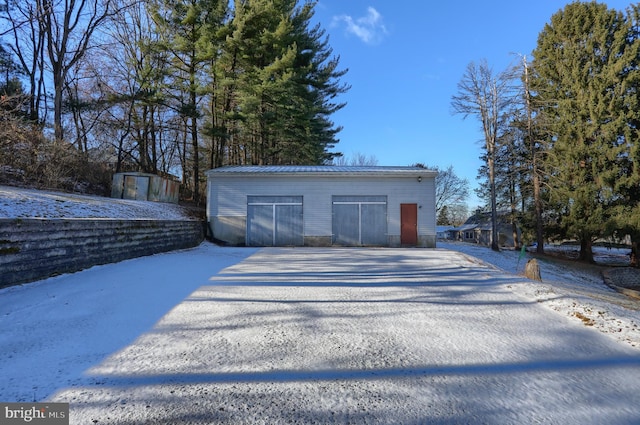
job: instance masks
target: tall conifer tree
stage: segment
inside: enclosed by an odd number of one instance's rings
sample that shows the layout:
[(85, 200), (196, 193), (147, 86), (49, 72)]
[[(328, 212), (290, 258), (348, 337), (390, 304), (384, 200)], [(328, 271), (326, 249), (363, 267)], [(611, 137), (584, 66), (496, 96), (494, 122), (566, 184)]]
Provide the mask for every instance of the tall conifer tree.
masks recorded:
[(233, 136), (236, 146), (241, 145), (242, 157), (236, 157), (234, 163), (273, 164), (316, 164), (330, 161), (332, 156), (328, 151), (337, 141), (335, 136), (340, 129), (335, 127), (328, 117), (342, 107), (343, 103), (333, 103), (334, 98), (349, 89), (337, 81), (347, 72), (338, 70), (339, 59), (331, 56), (332, 52), (323, 31), (318, 26), (309, 28), (315, 2), (308, 2), (298, 8), (296, 0), (246, 0), (236, 2), (231, 36), (228, 45), (229, 64), (233, 64), (233, 79), (236, 127)]
[(534, 54), (534, 72), (532, 84), (541, 113), (552, 134), (552, 145), (547, 158), (551, 199), (561, 211), (561, 228), (567, 236), (578, 238), (581, 246), (579, 259), (593, 263), (592, 242), (604, 234), (605, 224), (610, 218), (610, 206), (615, 198), (607, 181), (617, 173), (616, 163), (621, 154), (623, 143), (619, 136), (625, 120), (620, 117), (619, 66), (627, 44), (627, 32), (622, 14), (595, 2), (585, 3), (573, 2), (552, 16), (551, 21), (540, 34)]
[[(212, 52), (210, 35), (211, 29), (222, 25), (226, 15), (226, 0), (158, 0), (155, 6), (154, 19), (158, 29), (165, 37), (160, 44), (171, 56), (171, 61), (174, 68), (173, 77), (177, 91), (175, 97), (178, 103), (176, 106), (185, 123), (184, 133), (190, 141), (191, 153), (191, 173), (193, 196), (194, 201), (198, 204), (200, 197), (200, 161), (199, 120), (201, 116), (200, 103), (207, 82), (203, 80), (204, 68), (208, 63), (208, 55)], [(186, 136), (183, 150), (187, 150)]]
[(636, 4), (629, 7), (626, 14), (627, 44), (616, 68), (613, 70), (618, 79), (618, 86), (617, 95), (620, 106), (619, 116), (622, 122), (622, 128), (619, 137), (620, 145), (624, 149), (618, 158), (618, 166), (615, 173), (609, 173), (607, 182), (611, 187), (617, 198), (614, 210), (615, 217), (614, 230), (621, 236), (630, 235), (632, 244), (631, 265), (640, 268), (640, 4)]

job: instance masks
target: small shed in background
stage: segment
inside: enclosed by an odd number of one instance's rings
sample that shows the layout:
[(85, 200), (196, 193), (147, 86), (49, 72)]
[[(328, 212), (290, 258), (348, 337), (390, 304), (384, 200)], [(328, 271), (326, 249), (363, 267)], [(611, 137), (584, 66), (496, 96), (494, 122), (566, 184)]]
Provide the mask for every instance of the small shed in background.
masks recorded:
[(173, 179), (152, 174), (136, 172), (124, 172), (114, 174), (112, 182), (112, 187), (111, 198), (173, 203), (178, 203), (179, 195), (180, 182)]
[(208, 171), (207, 208), (207, 221), (214, 240), (233, 245), (267, 246), (392, 246), (436, 247), (435, 210), (435, 171), (414, 167), (283, 166), (237, 166), (219, 168)]
[(440, 240), (446, 240), (450, 239), (450, 235), (449, 231), (455, 228), (453, 227), (455, 226), (447, 225), (438, 225), (440, 226), (436, 226), (437, 235), (437, 239)]

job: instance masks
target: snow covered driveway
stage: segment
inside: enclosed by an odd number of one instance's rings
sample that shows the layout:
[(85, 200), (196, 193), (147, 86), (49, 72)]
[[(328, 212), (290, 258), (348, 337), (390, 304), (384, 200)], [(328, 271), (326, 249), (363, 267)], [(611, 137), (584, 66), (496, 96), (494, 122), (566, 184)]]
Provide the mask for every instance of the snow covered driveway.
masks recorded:
[[(227, 249), (204, 244), (199, 248), (120, 263), (0, 292), (1, 344), (13, 346), (14, 356), (0, 358), (0, 401), (11, 401), (16, 385), (24, 385), (24, 368), (34, 368), (41, 359), (46, 367), (61, 369), (39, 385), (51, 401), (71, 403), (71, 424), (185, 424), (372, 423), (376, 424), (487, 423), (627, 424), (640, 422), (640, 354), (635, 350), (512, 291), (521, 278), (500, 272), (457, 252), (439, 249), (274, 248), (257, 250)], [(79, 303), (93, 285), (107, 292), (94, 299), (92, 306), (122, 330), (131, 325), (130, 337), (111, 344), (104, 342), (115, 338), (100, 319), (88, 314), (90, 309), (80, 305), (65, 314), (64, 303)], [(58, 352), (32, 340), (24, 331), (51, 323), (68, 326), (65, 332), (49, 328), (60, 337)], [(146, 333), (137, 322), (137, 314), (147, 321), (164, 308), (168, 311)], [(223, 269), (216, 264), (225, 255), (236, 255), (238, 262)], [(37, 356), (43, 349), (57, 360), (55, 365)], [(156, 306), (152, 315), (147, 312), (144, 295)], [(132, 288), (149, 291), (130, 301)], [(128, 305), (126, 319), (120, 319), (122, 302)], [(13, 321), (21, 332), (4, 332)], [(124, 295), (109, 290), (109, 283), (117, 286)], [(64, 369), (65, 362), (73, 362), (77, 368)], [(99, 349), (86, 348), (86, 344), (99, 344)]]

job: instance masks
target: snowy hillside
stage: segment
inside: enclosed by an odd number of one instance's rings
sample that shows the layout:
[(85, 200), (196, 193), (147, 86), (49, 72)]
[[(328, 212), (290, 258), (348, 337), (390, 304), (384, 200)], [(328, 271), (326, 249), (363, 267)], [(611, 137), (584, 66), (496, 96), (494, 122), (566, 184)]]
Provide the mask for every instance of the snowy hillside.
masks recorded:
[(0, 186), (0, 218), (94, 218), (178, 220), (191, 219), (188, 210), (178, 205), (173, 204), (142, 201), (126, 200), (49, 191), (36, 190), (4, 186)]

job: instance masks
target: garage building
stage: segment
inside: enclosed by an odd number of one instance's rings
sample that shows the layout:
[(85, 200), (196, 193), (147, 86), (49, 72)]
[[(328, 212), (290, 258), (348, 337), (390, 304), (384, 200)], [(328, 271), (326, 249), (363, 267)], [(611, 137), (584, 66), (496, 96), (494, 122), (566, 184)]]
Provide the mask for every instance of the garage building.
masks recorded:
[(207, 219), (213, 240), (232, 245), (265, 246), (403, 246), (436, 247), (435, 189), (436, 172), (417, 167), (342, 166), (229, 166), (207, 171)]

